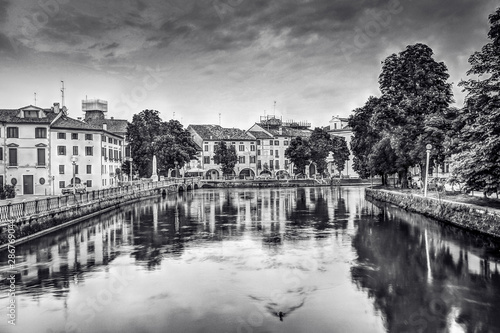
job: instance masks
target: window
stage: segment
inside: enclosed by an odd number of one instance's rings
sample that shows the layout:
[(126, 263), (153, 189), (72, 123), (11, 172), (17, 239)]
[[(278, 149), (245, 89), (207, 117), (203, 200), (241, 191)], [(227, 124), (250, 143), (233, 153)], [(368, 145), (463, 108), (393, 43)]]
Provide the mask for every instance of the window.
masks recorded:
[(251, 164), (255, 164), (256, 162), (256, 157), (254, 156), (250, 156), (250, 162)]
[(88, 187), (92, 187), (92, 180), (87, 180), (86, 183), (87, 188)]
[(106, 142), (106, 136), (104, 135), (102, 135), (102, 141), (105, 142)]
[(37, 165), (40, 166), (44, 166), (46, 165), (45, 158), (46, 157), (45, 152), (45, 148), (38, 148), (37, 151)]
[(59, 165), (59, 174), (64, 174), (65, 172), (65, 166), (63, 165)]
[(45, 128), (35, 128), (35, 138), (46, 138), (47, 136), (47, 129)]
[(66, 139), (66, 133), (56, 133), (58, 134), (57, 138), (60, 139)]
[(18, 127), (7, 127), (7, 138), (19, 138), (19, 131)]
[(259, 140), (257, 140), (257, 145), (260, 145), (261, 143), (261, 141)]
[(207, 145), (204, 146), (204, 151), (208, 151), (207, 152), (209, 151), (209, 146)]
[(57, 147), (58, 155), (66, 155), (66, 147), (64, 146), (59, 146)]
[(119, 159), (121, 163), (122, 160), (122, 152), (120, 149), (119, 154)]
[(65, 186), (65, 181), (59, 181), (59, 188), (64, 188)]
[(288, 165), (289, 161), (287, 160), (285, 160), (285, 169), (288, 169)]
[(257, 152), (257, 155), (260, 156), (261, 155), (261, 151), (260, 148)]
[(272, 145), (273, 145), (273, 140), (270, 140), (269, 144)]
[(126, 157), (130, 157), (131, 155), (130, 153), (131, 149), (130, 151), (130, 146), (126, 146), (125, 151), (125, 155)]
[(277, 146), (279, 145), (279, 141), (275, 140), (277, 141), (274, 141), (274, 145)]
[(118, 160), (118, 151), (116, 150), (114, 150), (114, 159), (117, 160)]
[(78, 165), (74, 165), (74, 171), (75, 175), (79, 173), (79, 166)]
[(261, 160), (258, 160), (257, 163), (257, 169), (262, 169), (262, 167)]
[(93, 140), (93, 134), (85, 134), (85, 140)]
[(245, 162), (245, 156), (240, 156), (238, 157), (238, 161), (240, 164), (244, 164)]
[(113, 159), (113, 150), (111, 149), (109, 149), (109, 159)]
[(0, 160), (3, 160), (3, 149), (4, 148), (0, 147)]
[(269, 166), (270, 170), (273, 170), (274, 168), (274, 160), (270, 160)]
[(17, 154), (17, 148), (9, 148), (9, 166), (16, 166), (18, 165)]
[(203, 160), (204, 164), (210, 164), (210, 157), (209, 156), (205, 156)]
[(38, 111), (36, 110), (24, 110), (24, 118), (38, 118)]
[(71, 133), (71, 139), (74, 140), (78, 140), (78, 133)]
[(107, 155), (106, 152), (107, 152), (106, 148), (102, 148), (102, 152), (101, 152), (103, 157), (106, 159), (107, 159)]
[(73, 155), (77, 156), (78, 154), (78, 146), (73, 146)]
[(256, 151), (256, 149), (255, 145), (251, 145), (250, 148), (251, 151)]
[(239, 147), (239, 151), (245, 151), (245, 146), (240, 144)]
[(271, 149), (270, 151), (270, 155), (273, 156), (274, 151)]
[(89, 146), (85, 147), (85, 152), (86, 156), (92, 156), (93, 154), (93, 148), (92, 146)]
[(86, 173), (88, 174), (92, 174), (92, 165), (87, 165), (86, 168)]
[(117, 145), (118, 143), (117, 139), (114, 139), (113, 141), (114, 145)]
[(119, 146), (122, 146), (122, 142), (123, 141), (119, 140)]
[(275, 169), (278, 170), (279, 170), (279, 160), (276, 160), (275, 163)]
[(284, 146), (288, 146), (289, 144), (289, 142), (288, 141), (284, 141)]
[(113, 139), (112, 138), (108, 138), (108, 143), (113, 143)]
[(279, 158), (279, 154), (278, 150), (275, 150), (275, 157), (278, 158)]

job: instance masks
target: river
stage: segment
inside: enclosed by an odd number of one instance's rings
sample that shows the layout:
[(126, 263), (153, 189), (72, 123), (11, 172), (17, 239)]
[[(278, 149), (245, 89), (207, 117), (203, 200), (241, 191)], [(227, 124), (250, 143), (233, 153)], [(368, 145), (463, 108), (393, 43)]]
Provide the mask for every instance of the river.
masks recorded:
[[(365, 200), (363, 188), (359, 187), (321, 188), (252, 189), (205, 189), (142, 201), (15, 247), (16, 263), (16, 298), (8, 297), (8, 252), (0, 252), (0, 271), (3, 277), (0, 296), (0, 332), (46, 333), (73, 332), (122, 332), (126, 333), (167, 332), (489, 332), (500, 332), (500, 241), (454, 228), (392, 206)], [(9, 304), (15, 299), (15, 327), (8, 323)]]

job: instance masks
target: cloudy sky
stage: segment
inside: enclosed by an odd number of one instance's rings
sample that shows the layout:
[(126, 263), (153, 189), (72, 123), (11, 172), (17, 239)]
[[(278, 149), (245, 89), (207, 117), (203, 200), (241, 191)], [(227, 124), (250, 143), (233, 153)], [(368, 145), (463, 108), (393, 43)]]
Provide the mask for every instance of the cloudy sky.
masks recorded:
[(145, 109), (157, 109), (165, 120), (174, 117), (186, 124), (219, 123), (219, 113), (222, 126), (247, 129), (264, 114), (275, 114), (285, 120), (307, 120), (315, 126), (326, 125), (333, 115), (348, 116), (354, 108), (362, 106), (370, 95), (379, 95), (378, 82), (382, 62), (389, 54), (400, 52), (409, 44), (425, 43), (434, 50), (436, 60), (445, 62), (448, 68), (457, 106), (463, 105), (463, 95), (457, 85), (469, 67), (466, 59), (487, 42), (488, 16), (499, 5), (496, 0), (190, 0), (0, 0), (0, 108), (16, 108), (35, 103), (33, 94), (37, 92), (37, 106), (47, 107), (61, 100), (61, 79), (66, 83), (66, 104), (72, 117), (81, 116), (81, 100), (99, 98), (109, 102), (109, 116), (131, 120), (133, 114)]

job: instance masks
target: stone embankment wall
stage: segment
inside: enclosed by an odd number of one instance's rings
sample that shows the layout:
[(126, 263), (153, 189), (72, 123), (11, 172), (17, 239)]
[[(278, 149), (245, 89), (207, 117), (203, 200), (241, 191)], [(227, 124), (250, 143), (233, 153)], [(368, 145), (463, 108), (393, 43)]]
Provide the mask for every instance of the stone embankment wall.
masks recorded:
[(487, 208), (469, 204), (452, 202), (433, 198), (426, 198), (422, 196), (395, 192), (384, 190), (367, 188), (365, 193), (368, 198), (391, 203), (406, 210), (419, 213), (438, 220), (447, 223), (472, 231), (483, 233), (496, 237), (500, 237), (500, 216), (497, 212), (489, 211)]
[[(164, 190), (169, 192), (175, 190), (175, 188), (165, 188), (163, 189), (144, 189), (117, 195), (88, 202), (77, 203), (73, 205), (60, 207), (37, 214), (33, 214), (21, 217), (3, 224), (0, 233), (0, 249), (6, 248), (10, 238), (14, 239), (16, 245), (66, 227), (92, 217), (114, 209), (119, 209), (122, 205), (141, 200), (148, 197), (161, 195)], [(10, 233), (14, 235), (9, 238)]]

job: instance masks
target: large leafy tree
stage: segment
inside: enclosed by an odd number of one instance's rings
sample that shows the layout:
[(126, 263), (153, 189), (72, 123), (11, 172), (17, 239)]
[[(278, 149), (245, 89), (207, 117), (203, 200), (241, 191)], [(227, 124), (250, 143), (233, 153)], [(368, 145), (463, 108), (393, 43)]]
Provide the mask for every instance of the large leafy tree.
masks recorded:
[(309, 140), (310, 154), (310, 161), (316, 164), (317, 172), (321, 174), (326, 170), (327, 166), (326, 159), (332, 149), (332, 141), (330, 136), (327, 131), (321, 128), (315, 128), (311, 135)]
[[(131, 123), (128, 124), (127, 132), (127, 136), (130, 146), (134, 169), (137, 168), (140, 177), (151, 177), (152, 171), (152, 159), (156, 154), (158, 170), (160, 175), (166, 175), (168, 170), (174, 168), (177, 162), (177, 167), (182, 167), (196, 156), (196, 147), (188, 131), (183, 128), (182, 124), (175, 120), (171, 120), (167, 122), (162, 121), (157, 110), (146, 110), (134, 115)], [(123, 170), (129, 170), (129, 166), (125, 164), (121, 166)]]
[(459, 128), (457, 150), (453, 164), (453, 168), (460, 178), (465, 181), (468, 190), (483, 190), (485, 195), (498, 192), (500, 185), (500, 129), (500, 6), (494, 13), (489, 16), (490, 28), (488, 35), (490, 41), (481, 50), (474, 53), (469, 59), (471, 67), (467, 74), (474, 77), (460, 83), (467, 95), (464, 108), (459, 111), (459, 115), (456, 123)]
[(352, 128), (353, 136), (350, 143), (353, 154), (353, 169), (363, 178), (367, 178), (373, 175), (383, 175), (383, 173), (376, 172), (370, 166), (369, 156), (373, 153), (373, 148), (380, 139), (378, 132), (374, 130), (370, 124), (371, 119), (377, 108), (379, 103), (379, 99), (375, 97), (371, 96), (363, 107), (354, 110), (354, 114), (349, 117), (348, 122), (349, 126)]
[(331, 136), (331, 149), (333, 157), (333, 163), (335, 167), (339, 172), (341, 174), (345, 168), (345, 164), (348, 159), (349, 161), (350, 152), (346, 142), (345, 138), (336, 136)]
[(308, 141), (301, 138), (302, 137), (297, 137), (291, 140), (290, 145), (285, 151), (285, 156), (292, 162), (299, 173), (305, 173), (305, 167), (311, 162), (309, 162), (311, 155), (311, 149)]
[(434, 155), (438, 152), (443, 150), (440, 136), (427, 125), (436, 122), (436, 118), (442, 118), (452, 101), (452, 95), (451, 84), (447, 83), (449, 77), (445, 63), (437, 62), (433, 59), (433, 51), (426, 45), (419, 43), (408, 47), (397, 55), (393, 54), (384, 61), (379, 80), (382, 97), (381, 104), (371, 123), (382, 133), (382, 137), (390, 139), (390, 145), (396, 154), (397, 158), (395, 164), (400, 176), (403, 186), (406, 187), (407, 171), (409, 167), (425, 163), (425, 144), (434, 143)]
[(216, 148), (214, 154), (214, 163), (220, 165), (224, 176), (232, 175), (234, 173), (234, 169), (237, 162), (237, 154), (234, 146), (232, 145), (228, 146), (225, 141), (221, 141), (219, 145)]

